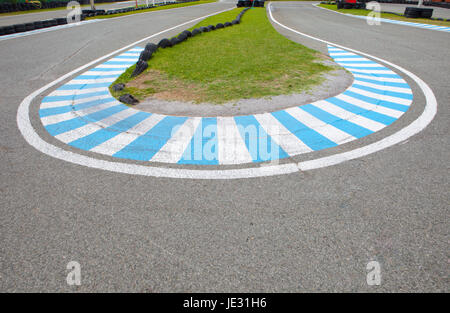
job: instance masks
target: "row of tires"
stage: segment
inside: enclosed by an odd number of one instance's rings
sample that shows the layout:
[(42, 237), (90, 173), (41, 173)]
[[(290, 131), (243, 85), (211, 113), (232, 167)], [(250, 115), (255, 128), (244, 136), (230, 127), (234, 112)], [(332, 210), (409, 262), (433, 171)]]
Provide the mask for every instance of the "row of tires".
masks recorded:
[[(22, 24), (18, 24), (7, 26), (0, 27), (0, 36), (7, 35), (40, 29), (50, 27), (67, 24), (67, 18), (57, 18), (53, 19), (31, 22)], [(91, 17), (99, 15), (106, 15), (115, 14), (147, 9), (154, 6), (147, 6), (149, 7), (129, 8), (119, 9), (106, 11), (104, 10), (83, 10), (79, 20), (83, 21), (87, 17)], [(171, 2), (166, 2), (164, 5), (163, 3), (157, 6), (162, 6), (177, 3), (182, 3), (198, 1), (200, 0), (183, 0), (185, 1)]]
[[(159, 49), (163, 49), (172, 47), (185, 41), (189, 38), (196, 36), (200, 34), (232, 26), (240, 23), (243, 15), (249, 8), (245, 8), (247, 9), (242, 10), (234, 20), (230, 22), (223, 23), (219, 23), (216, 25), (210, 25), (205, 27), (201, 27), (193, 29), (192, 31), (186, 30), (182, 32), (177, 36), (170, 39), (166, 38), (162, 39), (158, 44), (150, 43), (147, 44), (144, 49), (141, 53), (134, 69), (130, 77), (134, 77), (140, 74), (148, 68), (148, 62), (154, 53)], [(138, 100), (130, 94), (124, 94), (119, 97), (119, 101), (127, 104), (134, 105), (138, 103)], [(116, 92), (122, 90), (125, 86), (122, 84), (117, 84), (112, 87)]]
[(404, 16), (410, 18), (431, 18), (433, 13), (433, 9), (429, 8), (411, 7), (406, 7), (405, 9)]
[(265, 0), (238, 0), (237, 5), (237, 7), (264, 7)]
[[(38, 9), (38, 7), (31, 3), (21, 2), (19, 3), (0, 3), (0, 13), (5, 13), (21, 11), (25, 11)], [(41, 1), (41, 8), (44, 9), (51, 8), (66, 7), (69, 0), (65, 1)], [(100, 0), (95, 3), (108, 3), (113, 2), (124, 1), (122, 0)], [(89, 4), (89, 0), (76, 0), (81, 4)]]
[[(55, 18), (57, 19), (52, 19), (40, 21), (31, 22), (22, 24), (18, 24), (7, 26), (0, 27), (0, 36), (29, 31), (45, 28), (61, 25), (67, 24), (67, 18)], [(82, 14), (80, 17), (80, 20), (85, 20), (86, 15)]]
[(162, 3), (157, 4), (153, 6), (153, 5), (136, 7), (130, 7), (111, 10), (82, 10), (83, 14), (86, 14), (87, 17), (91, 17), (101, 15), (111, 15), (130, 12), (143, 10), (150, 9), (156, 7), (171, 5), (179, 3), (182, 3), (195, 2), (200, 0), (185, 0), (183, 1), (173, 1)]

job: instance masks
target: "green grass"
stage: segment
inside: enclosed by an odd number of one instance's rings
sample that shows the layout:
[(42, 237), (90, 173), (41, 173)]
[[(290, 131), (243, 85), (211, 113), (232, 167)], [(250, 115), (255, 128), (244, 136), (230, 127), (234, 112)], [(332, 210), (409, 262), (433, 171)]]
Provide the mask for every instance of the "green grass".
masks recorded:
[[(441, 26), (450, 26), (450, 22), (444, 21), (440, 21), (422, 18), (409, 18), (388, 13), (381, 13), (380, 17), (383, 18), (403, 21), (420, 23), (436, 25)], [(338, 10), (336, 5), (326, 4), (319, 4), (319, 6), (328, 9), (348, 14), (366, 16), (372, 11), (368, 10), (358, 9), (344, 9)]]
[[(150, 96), (163, 97), (161, 99), (221, 103), (244, 98), (258, 98), (306, 91), (323, 81), (322, 74), (334, 68), (320, 63), (321, 55), (315, 51), (293, 42), (276, 32), (268, 20), (264, 8), (255, 8), (247, 11), (242, 18), (241, 24), (198, 35), (172, 48), (159, 49), (149, 61), (149, 69), (134, 79), (130, 77), (134, 66), (121, 75), (115, 83), (124, 83), (128, 86), (120, 93), (111, 92), (117, 97), (130, 92), (140, 100)], [(238, 8), (206, 19), (192, 28), (225, 22), (233, 20), (242, 9)]]
[(86, 20), (93, 19), (103, 19), (116, 17), (129, 15), (143, 13), (153, 11), (165, 10), (170, 9), (190, 6), (204, 4), (216, 2), (218, 0), (201, 0), (195, 2), (181, 3), (164, 6), (151, 8), (143, 10), (122, 13), (107, 15), (101, 15), (93, 17), (86, 18)]

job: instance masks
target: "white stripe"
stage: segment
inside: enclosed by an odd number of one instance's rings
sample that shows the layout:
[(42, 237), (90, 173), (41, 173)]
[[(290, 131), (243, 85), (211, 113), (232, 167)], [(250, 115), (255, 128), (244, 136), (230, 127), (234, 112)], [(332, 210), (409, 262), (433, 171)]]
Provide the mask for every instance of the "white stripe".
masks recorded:
[(125, 70), (119, 70), (117, 71), (88, 71), (83, 73), (82, 75), (95, 75), (99, 76), (114, 75), (120, 76), (121, 74), (125, 72)]
[(95, 68), (98, 69), (115, 68), (127, 68), (131, 66), (131, 64), (129, 65), (112, 64), (111, 64), (103, 64)]
[(366, 96), (381, 100), (387, 101), (400, 104), (407, 105), (409, 106), (412, 102), (412, 100), (389, 96), (368, 91), (352, 87), (351, 87), (346, 90), (350, 91)]
[(166, 143), (152, 158), (151, 161), (160, 162), (173, 163), (177, 163), (181, 158), (184, 152), (189, 145), (194, 134), (197, 128), (201, 121), (201, 117), (195, 117), (189, 118), (186, 121)]
[(60, 114), (43, 117), (41, 119), (42, 124), (45, 126), (65, 121), (83, 116), (100, 111), (107, 108), (120, 104), (119, 101), (118, 103), (115, 99), (110, 102), (100, 104), (84, 109), (76, 111), (72, 111)]
[(377, 105), (366, 102), (362, 100), (345, 95), (342, 94), (337, 96), (334, 98), (340, 99), (351, 104), (358, 106), (364, 109), (372, 111), (386, 115), (391, 117), (398, 118), (402, 115), (404, 114), (404, 112), (392, 109)]
[(112, 82), (116, 80), (117, 78), (118, 77), (115, 77), (111, 78), (105, 78), (87, 79), (76, 79), (76, 78), (66, 83), (65, 85), (80, 84), (88, 84), (101, 83)]
[(294, 107), (284, 110), (288, 113), (293, 117), (308, 127), (312, 129), (337, 144), (341, 144), (357, 139), (349, 134), (315, 117), (309, 113), (303, 110), (299, 107)]
[(140, 56), (140, 53), (125, 53), (118, 55), (121, 56), (128, 56), (135, 57), (133, 56), (138, 57)]
[(263, 114), (255, 114), (254, 116), (267, 133), (288, 155), (292, 156), (303, 153), (311, 152), (313, 150), (305, 144), (297, 137), (281, 124), (273, 115), (269, 113)]
[(397, 92), (409, 94), (412, 94), (412, 90), (409, 88), (395, 87), (383, 85), (380, 85), (363, 81), (358, 81), (360, 80), (355, 79), (354, 83), (357, 84), (365, 86), (382, 90)]
[(132, 51), (140, 52), (144, 50), (144, 48), (134, 48), (127, 51), (128, 52), (134, 52)]
[(372, 75), (368, 75), (358, 74), (354, 73), (353, 76), (359, 78), (363, 78), (380, 81), (383, 82), (403, 83), (406, 83), (406, 81), (400, 77), (396, 78), (389, 78), (376, 76)]
[(136, 114), (136, 110), (132, 109), (128, 109), (121, 111), (107, 117), (100, 121), (96, 121), (95, 123), (90, 123), (79, 128), (54, 136), (59, 140), (65, 143), (69, 143), (70, 142), (89, 135), (97, 131), (108, 127), (124, 119)]
[(389, 70), (388, 69), (384, 67), (379, 64), (374, 62), (370, 63), (346, 63), (336, 62), (339, 64), (345, 67), (370, 67), (379, 68), (383, 68), (387, 70)]
[(334, 61), (338, 62), (339, 61), (372, 61), (366, 58), (360, 57), (356, 57), (356, 56), (353, 58), (334, 58)]
[(125, 132), (123, 132), (107, 141), (89, 150), (93, 152), (109, 155), (113, 155), (124, 148), (135, 140), (142, 135), (146, 133), (162, 120), (166, 116), (157, 114), (153, 114), (140, 123), (131, 128)]
[(347, 120), (355, 124), (375, 132), (387, 126), (383, 124), (364, 117), (358, 114), (355, 114), (340, 107), (329, 102), (323, 100), (312, 103), (312, 105), (340, 118), (344, 120)]
[[(231, 117), (217, 117), (217, 134), (218, 158), (219, 164), (229, 164), (248, 163), (253, 161), (253, 160), (249, 152), (233, 118)], [(254, 140), (257, 140), (257, 134)]]
[(337, 56), (357, 56), (357, 55), (352, 53), (346, 52), (340, 52), (338, 53), (330, 53), (328, 54), (332, 57)]
[(104, 99), (108, 98), (112, 98), (110, 94), (105, 94), (103, 95), (95, 96), (73, 100), (67, 100), (51, 102), (42, 102), (40, 108), (41, 109), (53, 108), (71, 105), (75, 105), (84, 103), (92, 101)]
[(389, 70), (369, 70), (357, 69), (353, 69), (347, 68), (347, 70), (353, 73), (373, 74), (396, 74), (393, 71)]
[(140, 59), (138, 58), (113, 58), (107, 61), (108, 62), (112, 61), (116, 62), (133, 63), (137, 62)]
[(56, 90), (50, 93), (48, 96), (60, 96), (75, 95), (79, 95), (89, 93), (99, 92), (104, 91), (108, 91), (108, 87), (98, 87), (94, 88), (85, 89), (69, 90)]

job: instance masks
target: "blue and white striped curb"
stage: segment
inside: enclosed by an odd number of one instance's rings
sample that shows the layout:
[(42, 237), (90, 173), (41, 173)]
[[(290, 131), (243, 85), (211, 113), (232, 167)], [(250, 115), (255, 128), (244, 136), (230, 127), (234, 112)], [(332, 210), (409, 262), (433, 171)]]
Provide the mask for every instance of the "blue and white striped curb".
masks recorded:
[[(449, 27), (427, 24), (410, 22), (397, 20), (383, 18), (379, 18), (380, 21), (386, 23), (398, 24), (402, 25), (409, 26), (426, 29), (440, 31), (446, 32), (450, 32), (450, 27)], [(361, 16), (343, 13), (344, 15), (353, 17), (370, 21), (373, 21), (374, 19), (370, 17), (366, 16)]]
[(329, 46), (329, 54), (335, 61), (353, 74), (354, 82), (346, 91), (334, 97), (312, 103), (270, 113), (228, 117), (195, 117), (171, 116), (144, 112), (125, 106), (112, 97), (107, 87), (126, 70), (137, 61), (142, 48), (134, 48), (87, 71), (58, 88), (43, 99), (39, 111), (42, 123), (50, 135), (75, 148), (125, 159), (169, 163), (207, 165), (235, 164), (270, 161), (337, 146), (374, 133), (393, 123), (409, 109), (413, 99), (412, 91), (406, 81), (391, 70), (373, 61), (348, 51)]
[(35, 34), (48, 32), (67, 28), (71, 28), (77, 26), (93, 23), (99, 22), (103, 20), (98, 19), (94, 19), (92, 20), (84, 21), (67, 24), (49, 27), (35, 30), (18, 33), (8, 35), (4, 35), (0, 36), (0, 41), (15, 38), (22, 37)]

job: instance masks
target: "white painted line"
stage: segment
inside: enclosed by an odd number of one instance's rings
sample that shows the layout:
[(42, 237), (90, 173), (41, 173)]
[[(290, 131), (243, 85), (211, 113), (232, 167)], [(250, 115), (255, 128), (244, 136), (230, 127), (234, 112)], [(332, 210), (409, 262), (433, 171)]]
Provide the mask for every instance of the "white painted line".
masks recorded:
[(83, 166), (127, 174), (160, 177), (198, 179), (232, 179), (280, 175), (314, 169), (326, 167), (371, 154), (404, 141), (423, 130), (433, 119), (437, 111), (437, 101), (430, 87), (422, 80), (414, 74), (399, 66), (377, 57), (299, 32), (280, 23), (274, 19), (271, 10), (272, 3), (269, 3), (268, 8), (270, 18), (273, 22), (286, 29), (305, 37), (338, 47), (372, 58), (398, 70), (408, 76), (415, 81), (426, 97), (426, 106), (421, 115), (413, 122), (399, 131), (379, 141), (360, 148), (322, 158), (301, 162), (296, 164), (290, 163), (279, 165), (223, 170), (195, 170), (148, 166), (119, 162), (106, 161), (71, 152), (50, 144), (42, 139), (35, 131), (30, 121), (29, 110), (31, 103), (35, 97), (77, 73), (120, 52), (132, 47), (139, 43), (179, 27), (221, 12), (218, 12), (181, 24), (133, 43), (95, 60), (64, 75), (27, 96), (19, 105), (17, 115), (17, 123), (20, 131), (27, 142), (41, 152), (58, 159)]
[(321, 168), (341, 163), (350, 160), (365, 156), (387, 148), (404, 141), (418, 133), (431, 123), (435, 116), (437, 111), (437, 101), (433, 92), (429, 86), (424, 81), (414, 74), (403, 68), (390, 62), (366, 53), (305, 34), (291, 28), (275, 20), (271, 11), (272, 2), (268, 6), (269, 15), (273, 22), (284, 28), (302, 36), (359, 54), (381, 62), (403, 73), (411, 78), (417, 84), (424, 94), (426, 99), (426, 104), (423, 112), (417, 119), (407, 126), (395, 133), (383, 139), (363, 147), (346, 152), (336, 154), (326, 157), (302, 162), (298, 163), (299, 169), (304, 171)]
[(161, 149), (152, 157), (151, 161), (158, 162), (173, 163), (177, 163), (181, 158), (184, 152), (189, 145), (191, 141), (192, 137), (201, 121), (201, 117), (194, 117), (192, 118), (188, 118), (185, 123), (184, 123)]
[(349, 134), (338, 129), (332, 125), (318, 119), (312, 115), (298, 107), (295, 107), (284, 110), (288, 113), (294, 118), (311, 129), (317, 132), (323, 136), (339, 145), (347, 142), (355, 140), (356, 138)]
[(239, 131), (235, 122), (232, 117), (217, 117), (217, 135), (218, 157), (219, 164), (225, 165), (228, 164), (232, 164), (247, 163), (252, 162), (252, 158)]
[(329, 102), (323, 100), (315, 102), (311, 104), (319, 108), (344, 120), (347, 120), (355, 124), (370, 130), (374, 132), (378, 131), (386, 126), (383, 124), (364, 117), (358, 114), (355, 114), (344, 109)]
[(55, 136), (59, 140), (65, 143), (68, 143), (78, 139), (89, 135), (99, 130), (110, 126), (126, 118), (131, 116), (137, 112), (132, 109), (127, 109), (114, 114), (102, 120), (98, 121), (94, 123), (90, 123), (78, 128)]
[(73, 100), (68, 100), (49, 102), (42, 102), (40, 108), (41, 109), (46, 109), (60, 107), (64, 106), (81, 104), (92, 101), (109, 98), (112, 96), (109, 94), (105, 94), (103, 95), (95, 96)]
[(105, 142), (91, 149), (90, 151), (99, 153), (107, 155), (112, 155), (116, 153), (124, 148), (135, 140), (139, 137), (147, 132), (160, 122), (165, 116), (157, 114), (153, 114), (143, 121), (126, 131), (121, 133)]
[(297, 137), (291, 132), (270, 113), (266, 113), (262, 114), (255, 114), (254, 116), (267, 133), (288, 155), (292, 156), (313, 151), (311, 148), (304, 143)]
[(369, 111), (373, 111), (382, 114), (398, 119), (400, 116), (404, 114), (404, 112), (377, 105), (370, 103), (364, 101), (353, 97), (342, 94), (335, 96), (335, 98), (339, 99), (351, 104), (362, 108)]

